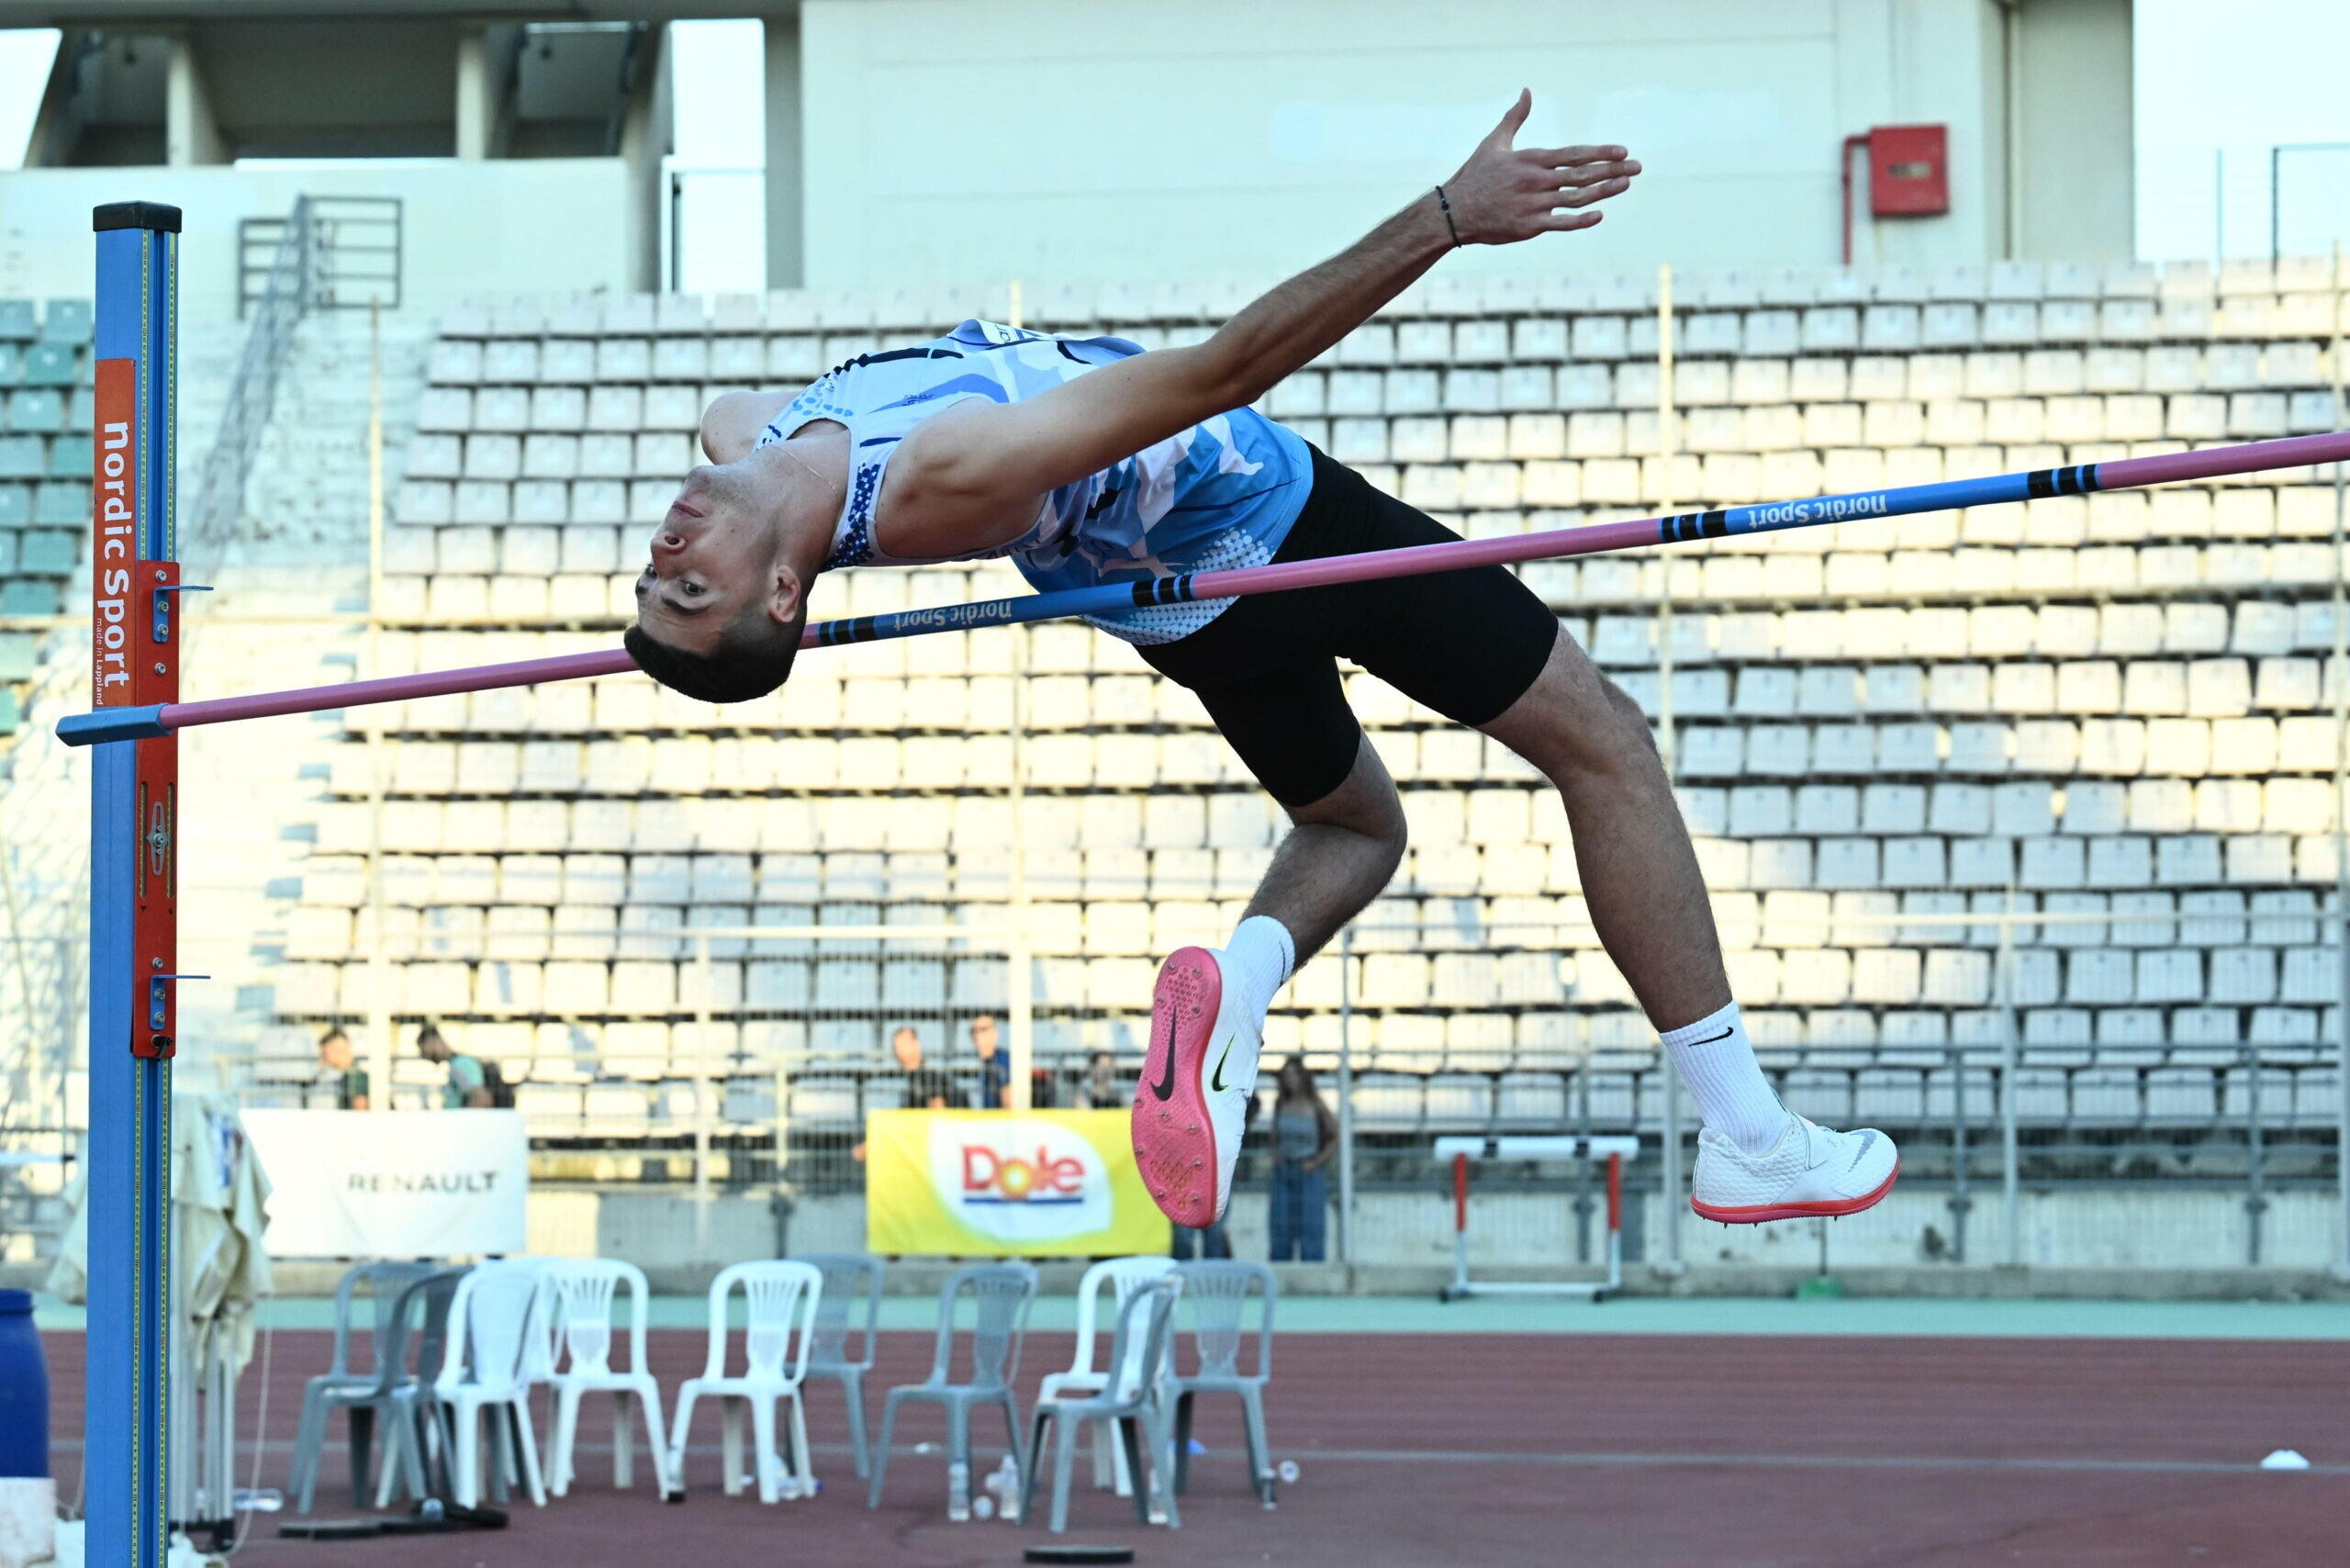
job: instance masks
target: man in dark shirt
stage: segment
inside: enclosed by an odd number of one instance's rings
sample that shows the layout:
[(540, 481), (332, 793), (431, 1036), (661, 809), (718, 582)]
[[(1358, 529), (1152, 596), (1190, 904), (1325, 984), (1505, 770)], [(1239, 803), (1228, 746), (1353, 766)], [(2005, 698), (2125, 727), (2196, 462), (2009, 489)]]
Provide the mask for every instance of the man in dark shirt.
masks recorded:
[(338, 1026), (330, 1028), (319, 1041), (318, 1051), (321, 1065), (332, 1078), (338, 1109), (364, 1110), (370, 1106), (370, 1081), (366, 1070), (356, 1066), (352, 1043), (344, 1030)]
[(472, 1055), (454, 1050), (436, 1025), (428, 1023), (420, 1027), (417, 1041), (418, 1053), (427, 1060), (445, 1067), (447, 1081), (442, 1091), (442, 1105), (444, 1109), (491, 1108), (497, 1103), (489, 1087), (487, 1076), (480, 1060)]
[(990, 1015), (981, 1014), (973, 1019), (970, 1025), (971, 1041), (979, 1060), (979, 1077), (976, 1106), (982, 1109), (1004, 1109), (1007, 1103), (1010, 1068), (1007, 1054), (1000, 1047), (997, 1021)]
[(951, 1105), (952, 1087), (946, 1073), (923, 1066), (923, 1051), (918, 1032), (911, 1025), (901, 1025), (891, 1037), (891, 1050), (900, 1067), (907, 1076), (902, 1105), (909, 1109), (940, 1109)]

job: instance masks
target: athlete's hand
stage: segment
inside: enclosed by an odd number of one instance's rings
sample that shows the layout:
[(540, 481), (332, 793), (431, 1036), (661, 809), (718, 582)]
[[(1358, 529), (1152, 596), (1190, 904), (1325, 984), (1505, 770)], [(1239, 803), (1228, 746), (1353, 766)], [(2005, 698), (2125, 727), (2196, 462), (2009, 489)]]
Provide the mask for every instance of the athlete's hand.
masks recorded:
[(1530, 91), (1525, 91), (1443, 188), (1461, 244), (1505, 244), (1528, 240), (1542, 233), (1572, 231), (1598, 224), (1603, 214), (1588, 207), (1627, 191), (1642, 166), (1621, 146), (1573, 146), (1551, 149), (1515, 149), (1512, 143), (1531, 110)]

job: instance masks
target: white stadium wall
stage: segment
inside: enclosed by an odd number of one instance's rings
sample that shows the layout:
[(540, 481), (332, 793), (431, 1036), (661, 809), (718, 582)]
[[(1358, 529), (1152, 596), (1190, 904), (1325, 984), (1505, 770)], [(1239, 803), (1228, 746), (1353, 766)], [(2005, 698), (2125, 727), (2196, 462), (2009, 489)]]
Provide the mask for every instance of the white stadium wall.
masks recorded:
[(489, 162), (352, 160), (276, 165), (175, 168), (40, 168), (0, 174), (0, 297), (87, 297), (91, 288), (90, 211), (96, 204), (132, 198), (165, 201), (182, 207), (186, 225), (181, 268), (182, 308), (194, 320), (234, 315), (239, 221), (285, 215), (299, 195), (402, 197), (404, 204), (404, 305), (435, 312), (457, 298), (514, 293), (621, 290), (636, 286), (639, 202), (623, 159), (613, 158)]
[[(1941, 122), (1949, 126), (1953, 207), (1947, 217), (1858, 223), (1856, 263), (1980, 263), (2007, 253), (2000, 8), (1984, 0), (1687, 0), (1629, 8), (1460, 0), (1438, 13), (1397, 0), (1307, 0), (1278, 6), (1209, 0), (1174, 11), (1144, 0), (806, 0), (800, 23), (808, 285), (829, 288), (1021, 277), (1035, 285), (1140, 279), (1265, 279), (1294, 269), (1337, 247), (1454, 165), (1524, 84), (1538, 95), (1528, 142), (1614, 140), (1636, 149), (1648, 169), (1638, 193), (1595, 232), (1529, 253), (1478, 251), (1447, 264), (1467, 272), (1836, 264), (1840, 250), (1839, 151), (1843, 137), (1883, 123)], [(2114, 174), (2127, 191), (2126, 144)]]

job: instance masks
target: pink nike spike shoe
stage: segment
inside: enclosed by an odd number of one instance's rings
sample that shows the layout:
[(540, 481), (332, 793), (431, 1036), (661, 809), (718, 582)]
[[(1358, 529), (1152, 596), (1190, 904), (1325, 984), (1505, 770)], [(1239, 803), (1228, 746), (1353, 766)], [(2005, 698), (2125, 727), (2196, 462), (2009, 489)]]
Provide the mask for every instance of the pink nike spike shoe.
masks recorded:
[(1132, 1140), (1138, 1169), (1157, 1204), (1178, 1225), (1200, 1228), (1221, 1219), (1226, 1209), (1261, 1046), (1262, 1018), (1238, 1015), (1214, 949), (1185, 946), (1164, 961), (1155, 987), (1150, 1044), (1132, 1103)]

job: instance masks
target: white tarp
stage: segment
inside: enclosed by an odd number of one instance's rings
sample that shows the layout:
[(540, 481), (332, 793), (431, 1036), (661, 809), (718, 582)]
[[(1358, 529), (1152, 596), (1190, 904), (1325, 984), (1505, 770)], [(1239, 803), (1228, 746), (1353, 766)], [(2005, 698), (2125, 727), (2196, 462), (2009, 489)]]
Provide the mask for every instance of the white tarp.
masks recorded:
[[(225, 1320), (235, 1325), (234, 1363), (240, 1370), (250, 1357), (252, 1333), (252, 1305), (274, 1291), (267, 1253), (259, 1243), (275, 1202), (264, 1161), (253, 1157), (240, 1126), (240, 1112), (230, 1096), (190, 1094), (173, 1096), (172, 1198), (180, 1214), (173, 1267), (179, 1275), (189, 1335), (199, 1343)], [(87, 1162), (67, 1192), (71, 1215), (46, 1288), (62, 1300), (80, 1303), (85, 1297), (88, 1249)]]
[(395, 1259), (520, 1253), (525, 1250), (528, 1146), (523, 1116), (516, 1111), (476, 1109), (434, 1113), (385, 1113), (252, 1109), (242, 1114), (245, 1130), (273, 1180), (264, 1242), (271, 1256)]

